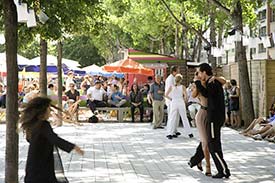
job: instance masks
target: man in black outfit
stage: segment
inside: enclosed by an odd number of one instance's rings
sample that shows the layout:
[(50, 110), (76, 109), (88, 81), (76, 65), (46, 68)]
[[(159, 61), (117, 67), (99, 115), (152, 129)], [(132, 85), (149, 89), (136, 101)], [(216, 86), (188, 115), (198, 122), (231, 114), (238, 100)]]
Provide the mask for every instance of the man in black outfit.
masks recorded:
[[(227, 178), (231, 175), (226, 163), (224, 159), (223, 160), (223, 155), (221, 143), (221, 128), (225, 120), (225, 109), (223, 89), (221, 83), (217, 81), (209, 82), (209, 81), (213, 74), (211, 66), (206, 63), (204, 63), (199, 66), (199, 76), (201, 80), (206, 82), (206, 88), (201, 87), (202, 95), (208, 98), (207, 121), (208, 121), (207, 126), (208, 145), (209, 151), (218, 171), (218, 173), (211, 178), (223, 178), (223, 177)], [(193, 156), (188, 164), (192, 167), (196, 165), (201, 162), (204, 157), (202, 148), (201, 144), (197, 147), (196, 154)]]

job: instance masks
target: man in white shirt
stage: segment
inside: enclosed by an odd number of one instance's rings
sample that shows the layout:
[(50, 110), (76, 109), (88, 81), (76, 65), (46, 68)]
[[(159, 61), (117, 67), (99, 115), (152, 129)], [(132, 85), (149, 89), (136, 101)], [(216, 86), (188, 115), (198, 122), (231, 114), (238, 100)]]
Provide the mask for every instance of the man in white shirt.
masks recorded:
[[(166, 94), (168, 90), (171, 86), (175, 86), (175, 77), (179, 72), (179, 67), (177, 66), (172, 66), (170, 69), (170, 75), (166, 78), (165, 83), (165, 92)], [(171, 116), (170, 115), (171, 104), (171, 100), (170, 100), (166, 98), (165, 99), (165, 103), (167, 107), (168, 120)], [(177, 115), (176, 119), (176, 123), (178, 127), (179, 121), (179, 115)], [(175, 132), (175, 135), (180, 135), (180, 133), (179, 132)]]
[(48, 83), (47, 96), (55, 96), (56, 94), (54, 90), (54, 86), (51, 82), (49, 85)]
[(100, 81), (96, 81), (94, 87), (90, 87), (87, 91), (87, 96), (88, 98), (87, 103), (92, 112), (94, 113), (96, 109), (96, 107), (106, 107), (106, 103), (103, 101), (103, 97), (106, 93), (106, 91), (102, 88), (101, 87), (101, 83)]

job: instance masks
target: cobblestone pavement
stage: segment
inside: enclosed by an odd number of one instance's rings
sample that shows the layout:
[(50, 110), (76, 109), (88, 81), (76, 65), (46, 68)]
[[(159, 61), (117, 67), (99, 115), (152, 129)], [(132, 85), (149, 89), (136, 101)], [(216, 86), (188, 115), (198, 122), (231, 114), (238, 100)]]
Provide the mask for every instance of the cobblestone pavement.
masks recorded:
[[(83, 183), (106, 182), (149, 183), (153, 182), (160, 183), (169, 183), (218, 182), (243, 183), (260, 182), (269, 183), (274, 182), (274, 154), (275, 156), (274, 144), (264, 141), (254, 141), (253, 139), (241, 136), (238, 132), (229, 128), (223, 128), (222, 133), (224, 155), (232, 174), (231, 179), (215, 180), (206, 176), (201, 172), (195, 168), (192, 169), (186, 165), (190, 157), (193, 154), (198, 143), (198, 136), (196, 128), (192, 128), (195, 138), (189, 139), (182, 128), (178, 130), (183, 133), (179, 138), (171, 140), (165, 139), (165, 130), (161, 129), (152, 130), (150, 124), (146, 123), (99, 123), (97, 124), (85, 124), (82, 126), (69, 126), (67, 125), (54, 129), (60, 136), (81, 146), (85, 151), (85, 155), (82, 157), (74, 153), (68, 154), (62, 151), (61, 155), (66, 175), (71, 183)], [(20, 182), (23, 182), (25, 164), (28, 145), (23, 136), (20, 132), (19, 173)], [(0, 125), (0, 183), (4, 183), (5, 125)], [(212, 172), (216, 174), (216, 170), (212, 164)]]

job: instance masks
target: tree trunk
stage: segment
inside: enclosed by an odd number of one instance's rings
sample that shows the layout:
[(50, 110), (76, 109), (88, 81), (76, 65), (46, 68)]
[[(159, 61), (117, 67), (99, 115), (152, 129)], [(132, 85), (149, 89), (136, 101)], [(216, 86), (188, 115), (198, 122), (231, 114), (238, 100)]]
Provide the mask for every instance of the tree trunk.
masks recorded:
[(150, 52), (153, 53), (154, 51), (154, 42), (155, 41), (151, 40), (150, 48)]
[(179, 58), (179, 48), (180, 50), (179, 45), (179, 29), (178, 24), (176, 24), (175, 33), (175, 57), (178, 58)]
[(198, 49), (197, 54), (197, 62), (199, 63), (200, 62), (200, 58), (202, 49), (202, 40), (199, 36), (198, 40), (198, 44), (197, 45)]
[[(222, 37), (224, 26), (224, 25), (223, 24), (219, 26), (218, 35), (218, 48), (221, 48), (222, 46), (222, 42), (223, 36)], [(219, 57), (218, 60), (218, 64), (222, 64), (222, 57)]]
[[(216, 35), (215, 20), (215, 14), (212, 9), (210, 13), (210, 36), (211, 48), (216, 47)], [(210, 54), (208, 56), (209, 63), (211, 63), (211, 65), (214, 71), (216, 70), (216, 59), (213, 55), (212, 51), (211, 50), (213, 49), (210, 49)]]
[[(238, 42), (236, 42), (235, 49), (235, 59), (238, 64), (239, 74), (240, 90), (241, 96), (240, 94), (241, 100), (241, 104), (242, 118), (244, 121), (245, 126), (247, 126), (251, 123), (254, 118), (254, 111), (252, 98), (252, 94), (251, 87), (249, 81), (249, 77), (247, 64), (246, 53), (245, 47), (243, 45), (242, 40)], [(242, 33), (243, 31), (243, 27), (242, 10), (241, 3), (239, 0), (236, 4), (232, 17), (235, 28)]]
[[(61, 42), (62, 41), (59, 41), (57, 46), (57, 50), (58, 54), (57, 59), (58, 77), (58, 106), (61, 110), (62, 108), (62, 87), (63, 89), (62, 80), (62, 46), (63, 46)], [(58, 115), (60, 116), (60, 120), (58, 122), (58, 126), (61, 126), (62, 124), (62, 112), (60, 111), (58, 111)]]
[(182, 33), (182, 37), (183, 49), (184, 54), (182, 55), (184, 55), (184, 59), (188, 60), (189, 58), (188, 42), (187, 35), (187, 31), (185, 28)]
[(198, 47), (197, 48), (198, 42), (198, 38), (196, 35), (195, 38), (194, 43), (192, 43), (193, 45), (192, 46), (193, 48), (191, 58), (192, 61), (195, 61), (195, 58), (197, 53)]
[[(187, 33), (188, 29), (186, 27), (182, 26), (182, 59), (184, 59), (188, 60), (189, 56), (188, 44)], [(181, 20), (182, 22), (186, 22), (186, 19), (183, 11), (182, 9), (181, 16)]]
[(164, 39), (163, 37), (160, 41), (160, 54), (165, 54), (165, 44)]
[(40, 92), (41, 96), (47, 96), (47, 44), (46, 40), (45, 40), (41, 38), (40, 43), (40, 79), (39, 77)]
[(6, 50), (7, 74), (7, 90), (6, 99), (7, 97), (6, 106), (6, 139), (5, 162), (5, 183), (18, 183), (18, 138), (17, 127), (19, 114), (18, 113), (18, 76), (17, 53), (18, 34), (17, 31), (18, 30), (17, 23), (17, 14), (16, 7), (13, 1), (9, 0), (4, 0), (3, 3), (4, 14), (5, 36), (6, 44), (5, 42)]

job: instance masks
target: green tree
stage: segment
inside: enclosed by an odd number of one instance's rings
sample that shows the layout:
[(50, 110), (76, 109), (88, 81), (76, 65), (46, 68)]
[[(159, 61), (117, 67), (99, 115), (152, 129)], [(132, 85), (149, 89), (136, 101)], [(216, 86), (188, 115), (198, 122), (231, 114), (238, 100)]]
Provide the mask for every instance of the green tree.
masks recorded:
[[(262, 1), (237, 0), (224, 1), (214, 0), (208, 0), (211, 4), (217, 7), (229, 17), (230, 17), (236, 31), (240, 32), (242, 35), (245, 23), (252, 24), (251, 21), (255, 20), (255, 15), (254, 10), (260, 5)], [(245, 123), (247, 127), (254, 118), (254, 111), (252, 97), (252, 93), (250, 84), (249, 79), (247, 63), (246, 52), (244, 45), (242, 40), (236, 42), (235, 47), (235, 60), (238, 64), (239, 73), (240, 87), (242, 106), (241, 104), (242, 114), (242, 118)]]
[(13, 1), (8, 0), (4, 0), (0, 2), (3, 4), (4, 19), (5, 41), (6, 39), (5, 48), (6, 52), (7, 72), (7, 94), (6, 99), (7, 97), (6, 110), (6, 138), (5, 161), (5, 183), (18, 183), (18, 138), (17, 127), (19, 114), (18, 113), (18, 78), (17, 55), (17, 41), (18, 37), (17, 26), (17, 14), (16, 7)]
[(44, 24), (38, 22), (38, 26), (31, 28), (27, 28), (24, 26), (20, 27), (21, 38), (20, 41), (20, 45), (26, 45), (38, 35), (39, 35), (40, 39), (40, 55), (41, 59), (40, 68), (40, 89), (42, 95), (46, 95), (47, 82), (46, 71), (47, 42), (51, 40), (57, 40), (62, 39), (64, 34), (71, 34), (82, 31), (85, 29), (89, 29), (96, 25), (93, 20), (93, 16), (98, 16), (101, 12), (96, 9), (99, 1), (95, 0), (83, 0), (75, 1), (71, 0), (63, 1), (55, 0), (50, 3), (45, 0), (27, 0), (28, 7), (35, 9), (38, 14), (40, 10), (49, 16), (49, 20)]
[(91, 38), (87, 36), (83, 35), (81, 36), (77, 36), (67, 39), (63, 42), (64, 46), (63, 49), (64, 53), (64, 57), (70, 59), (79, 61), (80, 65), (84, 67), (87, 66), (94, 64), (100, 65), (104, 65), (106, 63), (104, 58), (100, 55), (99, 56), (98, 50), (94, 45), (94, 44)]

